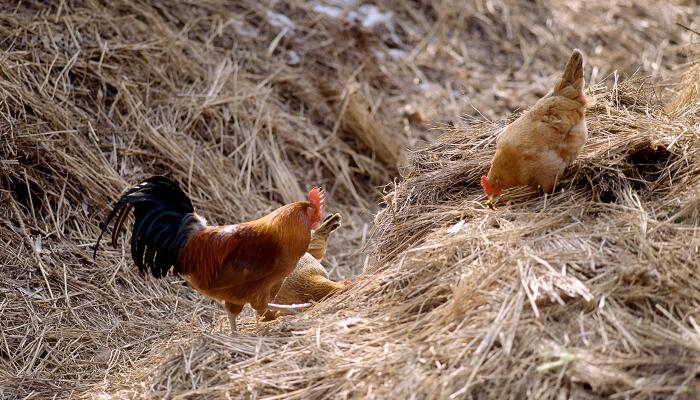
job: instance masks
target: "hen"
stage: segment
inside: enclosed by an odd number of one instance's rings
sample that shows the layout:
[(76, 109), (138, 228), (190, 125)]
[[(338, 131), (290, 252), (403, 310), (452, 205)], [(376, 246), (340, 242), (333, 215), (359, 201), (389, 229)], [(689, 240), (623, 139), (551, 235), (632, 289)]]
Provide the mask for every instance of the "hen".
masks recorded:
[[(321, 301), (327, 297), (347, 289), (352, 284), (347, 280), (337, 282), (330, 280), (327, 271), (320, 262), (325, 254), (326, 245), (329, 235), (341, 225), (341, 215), (336, 213), (326, 218), (320, 226), (312, 232), (311, 242), (307, 251), (301, 258), (294, 269), (281, 284), (272, 289), (271, 297), (275, 304), (284, 304), (309, 305), (304, 303)], [(285, 310), (268, 310), (264, 316), (266, 320), (275, 319), (279, 312), (285, 312)]]
[(308, 200), (285, 205), (258, 220), (225, 226), (208, 226), (205, 220), (195, 213), (191, 201), (175, 182), (163, 176), (154, 176), (131, 188), (121, 197), (108, 216), (95, 247), (95, 251), (110, 222), (116, 217), (112, 235), (112, 244), (116, 247), (117, 238), (129, 212), (133, 207), (135, 220), (131, 238), (131, 255), (134, 262), (142, 273), (149, 270), (156, 279), (164, 276), (170, 269), (186, 278), (194, 289), (205, 295), (223, 302), (228, 314), (233, 335), (237, 332), (236, 318), (247, 302), (261, 315), (267, 310), (271, 289), (282, 281), (294, 268), (309, 246), (312, 228), (321, 220), (324, 200), (323, 192), (318, 188), (313, 188), (308, 194)]
[(481, 185), (488, 198), (487, 204), (492, 205), (505, 188), (529, 185), (538, 185), (547, 193), (551, 193), (566, 167), (577, 157), (587, 138), (587, 129), (584, 116), (588, 103), (583, 91), (584, 84), (583, 71), (583, 54), (576, 48), (567, 62), (562, 76), (553, 89), (532, 107), (504, 129), (498, 140), (495, 152), (488, 175), (481, 178)]

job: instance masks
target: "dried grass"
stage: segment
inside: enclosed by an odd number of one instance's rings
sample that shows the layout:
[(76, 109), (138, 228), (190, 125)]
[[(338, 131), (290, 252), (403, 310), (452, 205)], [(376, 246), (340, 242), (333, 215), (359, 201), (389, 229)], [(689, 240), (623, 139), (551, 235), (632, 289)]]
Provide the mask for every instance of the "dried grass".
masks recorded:
[[(377, 1), (379, 9), (393, 11), (392, 25), (366, 28), (315, 12), (313, 2), (120, 2), (62, 2), (49, 8), (41, 2), (24, 2), (1, 9), (0, 116), (0, 397), (15, 398), (502, 398), (695, 398), (700, 390), (700, 286), (698, 279), (700, 239), (700, 136), (696, 54), (688, 44), (699, 40), (675, 22), (699, 31), (697, 2), (654, 3), (469, 1), (418, 2)], [(343, 213), (344, 225), (335, 235), (326, 256), (332, 276), (359, 275), (353, 289), (299, 315), (257, 325), (250, 314), (242, 323), (243, 336), (231, 340), (223, 310), (175, 277), (158, 281), (137, 275), (124, 249), (103, 248), (94, 262), (90, 256), (101, 219), (125, 186), (153, 173), (165, 173), (182, 182), (200, 212), (216, 224), (258, 217), (284, 202), (297, 200), (312, 183), (327, 188), (329, 211)], [(552, 196), (543, 197), (528, 189), (509, 190), (496, 213), (482, 207), (478, 178), (487, 169), (500, 119), (544, 94), (573, 46), (587, 53), (587, 76), (596, 105), (587, 115), (591, 138)], [(398, 180), (381, 193), (376, 189), (395, 179), (402, 148), (412, 148)], [(409, 109), (418, 111), (440, 130), (409, 120)], [(626, 80), (637, 69), (652, 78)], [(383, 195), (387, 205), (375, 217)], [(348, 5), (341, 18), (358, 7)], [(447, 232), (461, 220), (461, 230)]]

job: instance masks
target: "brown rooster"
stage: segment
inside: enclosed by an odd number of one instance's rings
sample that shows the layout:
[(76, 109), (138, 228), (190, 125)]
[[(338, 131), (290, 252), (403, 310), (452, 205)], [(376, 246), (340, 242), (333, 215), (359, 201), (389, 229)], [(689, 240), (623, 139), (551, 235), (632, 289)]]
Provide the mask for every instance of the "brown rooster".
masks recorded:
[(164, 276), (170, 269), (186, 278), (194, 289), (210, 297), (223, 302), (228, 314), (233, 335), (237, 332), (236, 318), (247, 302), (261, 315), (267, 310), (271, 289), (284, 280), (308, 249), (312, 229), (321, 219), (323, 211), (323, 192), (318, 188), (313, 188), (308, 194), (308, 200), (285, 205), (258, 220), (225, 226), (208, 226), (203, 218), (195, 214), (191, 201), (175, 182), (163, 176), (154, 176), (131, 188), (121, 197), (109, 215), (95, 247), (95, 253), (101, 238), (111, 221), (116, 217), (112, 235), (112, 244), (116, 247), (117, 238), (130, 210), (134, 209), (135, 221), (131, 238), (131, 253), (133, 261), (142, 273), (149, 270), (156, 279)]

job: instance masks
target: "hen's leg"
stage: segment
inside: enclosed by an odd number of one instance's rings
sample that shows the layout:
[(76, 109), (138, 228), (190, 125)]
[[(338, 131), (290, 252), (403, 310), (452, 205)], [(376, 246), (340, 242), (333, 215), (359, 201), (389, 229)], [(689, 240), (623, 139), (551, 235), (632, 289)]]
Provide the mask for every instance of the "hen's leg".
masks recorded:
[(279, 313), (276, 312), (272, 310), (266, 309), (265, 313), (261, 316), (258, 312), (258, 318), (264, 322), (266, 322), (271, 321), (276, 319)]
[(231, 335), (236, 337), (237, 333), (237, 328), (236, 319), (242, 310), (243, 309), (243, 305), (226, 302), (224, 305), (227, 312), (231, 327)]
[(545, 152), (541, 154), (537, 164), (538, 173), (534, 180), (542, 189), (543, 193), (552, 194), (558, 181), (563, 175), (566, 165), (562, 158), (552, 152)]

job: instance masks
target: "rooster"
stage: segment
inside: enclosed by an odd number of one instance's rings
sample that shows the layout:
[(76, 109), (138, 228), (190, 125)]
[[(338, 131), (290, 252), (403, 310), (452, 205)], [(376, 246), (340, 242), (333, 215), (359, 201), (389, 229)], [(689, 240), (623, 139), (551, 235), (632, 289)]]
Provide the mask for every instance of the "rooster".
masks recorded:
[(576, 158), (587, 139), (587, 129), (584, 117), (588, 102), (583, 92), (584, 83), (583, 72), (583, 54), (576, 48), (567, 62), (562, 76), (553, 89), (520, 117), (506, 127), (499, 138), (488, 175), (481, 178), (481, 185), (488, 198), (487, 203), (491, 207), (504, 188), (531, 185), (539, 185), (545, 193), (551, 193), (566, 167)]
[(112, 235), (112, 243), (116, 248), (118, 236), (129, 212), (133, 207), (135, 220), (131, 238), (131, 257), (141, 273), (149, 271), (156, 279), (165, 276), (170, 269), (186, 278), (194, 289), (207, 296), (223, 302), (228, 315), (233, 336), (237, 331), (236, 318), (247, 302), (261, 315), (267, 310), (271, 289), (284, 280), (307, 250), (312, 229), (322, 218), (325, 194), (316, 186), (308, 193), (307, 200), (285, 205), (254, 221), (222, 226), (208, 226), (206, 220), (195, 213), (191, 201), (175, 182), (164, 176), (154, 176), (126, 191), (118, 201), (108, 216), (95, 246), (95, 255), (101, 239), (111, 221), (116, 217)]

